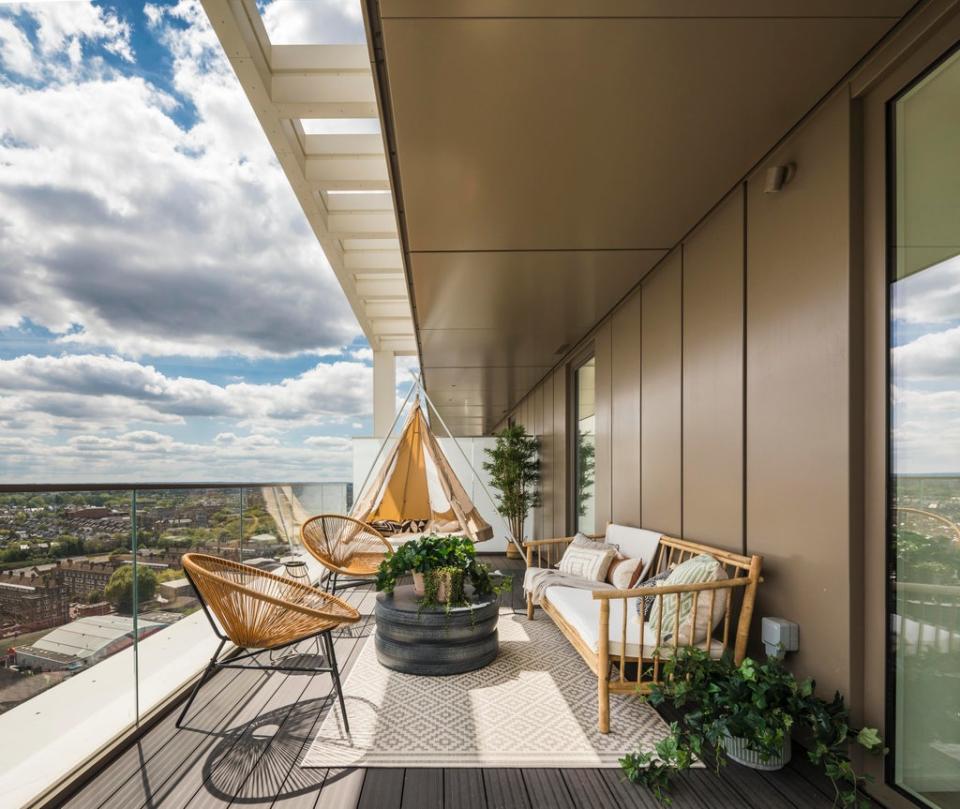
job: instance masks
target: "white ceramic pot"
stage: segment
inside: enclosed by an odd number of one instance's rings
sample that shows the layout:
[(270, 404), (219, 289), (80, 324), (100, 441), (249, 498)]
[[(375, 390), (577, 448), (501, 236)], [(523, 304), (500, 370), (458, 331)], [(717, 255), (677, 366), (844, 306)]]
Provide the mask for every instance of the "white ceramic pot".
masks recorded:
[(789, 735), (785, 736), (782, 750), (779, 756), (774, 756), (764, 761), (756, 751), (750, 749), (745, 739), (738, 737), (734, 737), (728, 734), (725, 739), (726, 755), (735, 762), (752, 769), (768, 771), (773, 771), (781, 769), (791, 760), (792, 750), (791, 739)]

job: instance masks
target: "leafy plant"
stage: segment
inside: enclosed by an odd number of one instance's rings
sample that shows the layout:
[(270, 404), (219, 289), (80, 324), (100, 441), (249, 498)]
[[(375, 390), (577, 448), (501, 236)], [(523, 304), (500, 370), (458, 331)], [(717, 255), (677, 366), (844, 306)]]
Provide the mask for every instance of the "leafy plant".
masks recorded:
[(376, 581), (377, 590), (392, 594), (400, 577), (413, 572), (425, 574), (425, 586), (434, 588), (432, 598), (424, 598), (430, 603), (435, 603), (437, 574), (448, 575), (452, 578), (456, 575), (459, 579), (459, 600), (454, 602), (447, 598), (446, 603), (462, 604), (466, 600), (463, 591), (463, 584), (469, 579), (475, 595), (481, 597), (498, 594), (511, 585), (508, 577), (498, 583), (493, 582), (488, 566), (477, 559), (474, 544), (469, 538), (461, 536), (442, 537), (430, 535), (403, 544), (380, 564)]
[(669, 704), (683, 713), (680, 722), (671, 725), (671, 735), (661, 750), (658, 744), (656, 760), (650, 753), (634, 752), (621, 759), (621, 766), (630, 780), (645, 784), (663, 801), (671, 775), (692, 765), (693, 756), (700, 756), (707, 744), (717, 750), (716, 767), (724, 765), (725, 740), (730, 736), (742, 738), (764, 762), (781, 754), (785, 739), (797, 728), (809, 732), (812, 741), (808, 754), (811, 762), (821, 767), (836, 789), (835, 805), (846, 807), (869, 807), (870, 803), (857, 792), (867, 778), (856, 774), (849, 759), (849, 745), (854, 742), (870, 752), (883, 752), (882, 741), (874, 728), (853, 729), (842, 696), (838, 693), (828, 702), (816, 696), (814, 680), (798, 681), (778, 659), (770, 658), (761, 663), (747, 657), (738, 667), (728, 657), (713, 659), (704, 650), (689, 648), (665, 663), (663, 681), (653, 686), (647, 700), (654, 705)]
[(529, 509), (540, 504), (539, 478), (538, 439), (528, 434), (522, 425), (514, 424), (506, 427), (497, 435), (494, 448), (485, 450), (489, 460), (483, 462), (483, 468), (491, 476), (491, 484), (498, 493), (498, 511), (508, 522), (512, 535), (518, 542), (522, 541), (524, 522)]
[(587, 507), (593, 493), (595, 462), (595, 450), (594, 437), (591, 432), (577, 432), (576, 491), (577, 515), (582, 517), (587, 515)]

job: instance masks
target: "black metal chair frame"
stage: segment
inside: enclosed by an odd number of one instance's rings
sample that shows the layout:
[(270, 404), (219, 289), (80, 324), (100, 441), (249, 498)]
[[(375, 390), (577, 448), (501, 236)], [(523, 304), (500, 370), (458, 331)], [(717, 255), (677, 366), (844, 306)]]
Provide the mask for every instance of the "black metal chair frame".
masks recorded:
[[(187, 700), (176, 721), (176, 728), (182, 728), (184, 719), (201, 688), (216, 670), (229, 668), (242, 669), (257, 669), (269, 674), (274, 671), (288, 672), (330, 673), (333, 680), (342, 713), (345, 732), (350, 733), (345, 703), (332, 633), (332, 627), (278, 646), (252, 650), (237, 647), (238, 653), (231, 653), (222, 660), (219, 659), (221, 652), (230, 639), (221, 632), (206, 602), (189, 573), (185, 570), (186, 575), (216, 636), (221, 640), (210, 661), (191, 691)], [(325, 667), (301, 667), (280, 665), (282, 659), (265, 664), (256, 658), (264, 652), (272, 652), (285, 649), (311, 639), (324, 646), (323, 654), (329, 665)], [(253, 665), (243, 665), (236, 661), (251, 660)]]

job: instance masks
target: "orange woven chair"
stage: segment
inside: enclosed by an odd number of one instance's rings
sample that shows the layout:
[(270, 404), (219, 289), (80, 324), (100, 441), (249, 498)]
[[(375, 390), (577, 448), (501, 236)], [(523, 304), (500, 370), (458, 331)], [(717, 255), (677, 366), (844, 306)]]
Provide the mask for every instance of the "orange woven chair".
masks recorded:
[[(310, 518), (301, 525), (302, 546), (329, 571), (325, 584), (329, 591), (335, 593), (338, 587), (342, 589), (370, 583), (371, 577), (375, 576), (380, 564), (393, 549), (387, 539), (373, 527), (359, 520), (347, 516), (332, 514), (322, 514)], [(344, 582), (338, 581), (341, 575), (349, 579)]]
[[(209, 621), (220, 642), (203, 674), (194, 687), (176, 723), (179, 728), (199, 690), (214, 671), (221, 668), (254, 668), (263, 670), (330, 672), (336, 688), (345, 728), (349, 730), (339, 672), (331, 633), (334, 628), (359, 621), (359, 612), (335, 596), (299, 582), (246, 565), (206, 554), (189, 553), (182, 557), (183, 570), (194, 588)], [(260, 650), (279, 650), (309, 638), (316, 638), (323, 643), (327, 666), (308, 668), (282, 665), (282, 659), (268, 663), (256, 659), (248, 666), (238, 662), (254, 658)], [(220, 660), (220, 654), (229, 640), (242, 652)]]

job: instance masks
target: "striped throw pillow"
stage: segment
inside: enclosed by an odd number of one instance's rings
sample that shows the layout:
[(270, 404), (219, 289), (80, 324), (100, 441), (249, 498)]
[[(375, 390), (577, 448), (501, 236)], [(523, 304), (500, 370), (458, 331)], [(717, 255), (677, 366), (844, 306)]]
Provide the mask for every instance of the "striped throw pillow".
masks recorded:
[(559, 571), (565, 575), (600, 582), (604, 580), (611, 563), (616, 555), (616, 548), (602, 543), (594, 542), (592, 547), (578, 545), (571, 543), (567, 548), (558, 565)]
[[(676, 595), (667, 595), (656, 599), (650, 611), (648, 621), (654, 632), (661, 628), (660, 644), (674, 639), (673, 635), (677, 622), (677, 610), (679, 605), (680, 645), (699, 642), (696, 638), (690, 640), (690, 616), (693, 605), (693, 593), (683, 593), (678, 599)], [(659, 586), (668, 586), (707, 583), (726, 577), (721, 565), (716, 559), (708, 554), (701, 554), (678, 565)], [(698, 615), (696, 634), (705, 636), (707, 627), (701, 627)], [(709, 600), (701, 596), (698, 600), (698, 614), (702, 611), (700, 607)]]

